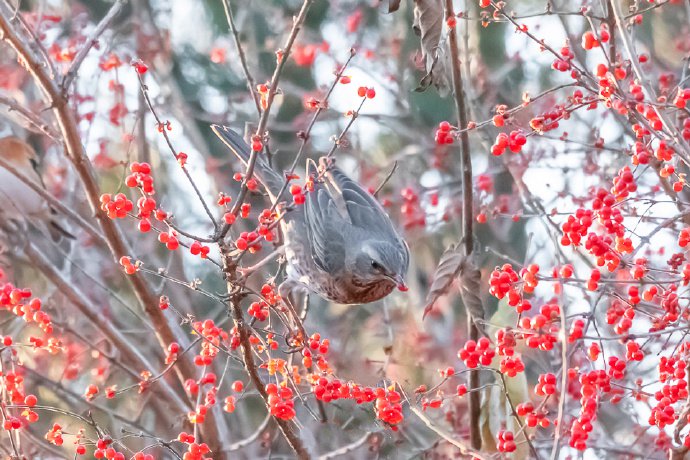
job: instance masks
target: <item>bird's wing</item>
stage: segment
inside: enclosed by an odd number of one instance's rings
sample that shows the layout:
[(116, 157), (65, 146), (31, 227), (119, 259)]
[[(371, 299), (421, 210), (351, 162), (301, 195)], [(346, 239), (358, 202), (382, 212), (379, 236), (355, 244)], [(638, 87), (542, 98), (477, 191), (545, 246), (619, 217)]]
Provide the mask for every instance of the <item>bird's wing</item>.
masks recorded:
[(335, 200), (342, 200), (345, 204), (347, 212), (347, 216), (354, 226), (384, 237), (389, 241), (395, 241), (399, 239), (392, 223), (383, 208), (375, 198), (358, 184), (347, 176), (339, 169), (335, 167), (327, 171), (326, 178)]
[(345, 254), (345, 248), (344, 235), (351, 226), (341, 215), (338, 211), (335, 203), (323, 184), (316, 183), (313, 191), (307, 194), (304, 206), (306, 226), (310, 243), (312, 257), (317, 266), (327, 272), (333, 274), (339, 272), (344, 268)]
[[(241, 160), (246, 167), (248, 165), (251, 155), (251, 149), (242, 136), (228, 127), (217, 125), (211, 125), (212, 130), (237, 158)], [(284, 180), (279, 173), (274, 170), (264, 158), (263, 154), (256, 155), (254, 174), (272, 195), (275, 196), (281, 188)]]

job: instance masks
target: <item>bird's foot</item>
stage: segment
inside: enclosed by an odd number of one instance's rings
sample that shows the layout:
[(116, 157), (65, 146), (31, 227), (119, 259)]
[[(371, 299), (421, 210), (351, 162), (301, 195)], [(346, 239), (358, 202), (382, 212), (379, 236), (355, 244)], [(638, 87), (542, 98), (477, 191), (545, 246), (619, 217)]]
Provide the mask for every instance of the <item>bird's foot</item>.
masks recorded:
[(287, 353), (296, 353), (301, 352), (304, 348), (306, 344), (306, 340), (307, 336), (306, 332), (302, 326), (298, 324), (298, 329), (289, 331), (286, 335), (285, 340), (288, 347), (285, 351)]

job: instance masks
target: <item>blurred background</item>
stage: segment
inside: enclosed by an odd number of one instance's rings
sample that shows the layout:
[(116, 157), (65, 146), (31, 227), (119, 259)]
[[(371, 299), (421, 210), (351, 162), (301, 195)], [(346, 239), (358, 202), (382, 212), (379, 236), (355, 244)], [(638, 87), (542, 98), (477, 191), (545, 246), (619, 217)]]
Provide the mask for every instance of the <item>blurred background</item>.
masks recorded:
[[(321, 101), (351, 49), (357, 52), (344, 73), (352, 83), (337, 85), (312, 130), (306, 153), (315, 159), (326, 154), (350, 120), (345, 113), (358, 107), (357, 87), (375, 87), (376, 97), (366, 102), (336, 155), (338, 165), (373, 191), (395, 170), (378, 195), (413, 251), (407, 293), (397, 292), (377, 303), (354, 307), (331, 305), (311, 295), (306, 328), (330, 339), (329, 361), (339, 379), (374, 386), (397, 382), (411, 398), (420, 383), (432, 387), (443, 380), (440, 369), (465, 369), (456, 354), (467, 339), (465, 311), (456, 291), (438, 300), (428, 318), (421, 319), (433, 273), (445, 248), (460, 241), (462, 201), (458, 143), (438, 146), (433, 137), (441, 120), (457, 124), (452, 95), (447, 85), (423, 87), (425, 64), (413, 21), (414, 2), (402, 1), (396, 11), (389, 13), (389, 2), (315, 0), (284, 69), (269, 123), (270, 144), (276, 169), (288, 169), (300, 144), (297, 133), (306, 129), (313, 115), (314, 100)], [(178, 228), (205, 238), (214, 231), (191, 186), (172, 155), (142, 95), (131, 61), (140, 59), (150, 69), (143, 76), (158, 117), (171, 123), (168, 133), (176, 151), (187, 154), (187, 168), (205, 200), (214, 204), (221, 192), (235, 197), (240, 185), (232, 176), (244, 169), (210, 131), (210, 124), (226, 124), (240, 131), (255, 129), (258, 118), (221, 0), (128, 1), (81, 65), (70, 101), (77, 114), (83, 145), (95, 168), (103, 193), (127, 192), (123, 182), (132, 161), (149, 162), (153, 168), (159, 205), (172, 214)], [(611, 174), (629, 163), (630, 128), (604, 108), (575, 112), (554, 131), (531, 138), (521, 154), (490, 155), (497, 133), (517, 129), (528, 132), (530, 120), (563, 104), (575, 89), (568, 74), (552, 70), (553, 58), (507, 21), (490, 22), (474, 2), (457, 2), (461, 55), (470, 119), (483, 125), (470, 136), (474, 170), (477, 264), (482, 269), (482, 296), (489, 321), (497, 328), (516, 324), (515, 312), (488, 294), (488, 277), (496, 265), (538, 263), (546, 273), (567, 261), (582, 269), (589, 266), (558, 245), (560, 224), (588, 197), (590, 187), (611, 188)], [(126, 386), (135, 381), (104, 356), (112, 351), (98, 329), (75, 312), (70, 300), (40, 273), (22, 250), (8, 245), (1, 257), (5, 279), (42, 297), (64, 337), (62, 354), (18, 354), (35, 369), (24, 376), (46, 405), (77, 407), (90, 412), (117, 437), (130, 420), (165, 439), (180, 433), (185, 413), (165, 419), (147, 403), (158, 396), (130, 394), (89, 406), (80, 397), (89, 384)], [(116, 264), (87, 235), (78, 232), (76, 241), (56, 244), (35, 234), (33, 241), (106, 323), (110, 322), (161, 368), (163, 358), (151, 334), (152, 329)], [(440, 458), (452, 451), (436, 444), (437, 436), (411, 415), (396, 433), (375, 420), (370, 406), (347, 402), (326, 405), (329, 423), (322, 424), (297, 402), (302, 436), (315, 452), (328, 452), (371, 432), (366, 449), (353, 452), (351, 457)], [(225, 305), (175, 281), (183, 281), (220, 296), (226, 286), (219, 267), (184, 250), (168, 251), (150, 234), (138, 234), (134, 218), (117, 222), (132, 247), (132, 257), (143, 261), (156, 294), (167, 296), (182, 316), (212, 320), (226, 331), (233, 326)], [(21, 13), (35, 31), (60, 74), (65, 71), (91, 31), (113, 5), (109, 1), (21, 1)], [(250, 72), (257, 85), (269, 82), (275, 66), (275, 51), (283, 46), (302, 2), (289, 0), (230, 1)], [(586, 5), (594, 16), (603, 15), (601, 2), (539, 1), (509, 1), (509, 6), (530, 31), (558, 50), (569, 41), (579, 66), (592, 70), (602, 57), (582, 50), (579, 37), (590, 27), (579, 11)], [(89, 218), (90, 212), (60, 144), (34, 129), (16, 112), (3, 103), (0, 134), (22, 137), (37, 149), (45, 186), (68, 207)], [(687, 2), (652, 11), (635, 31), (641, 52), (652, 56), (653, 74), (677, 73), (690, 49)], [(0, 48), (0, 95), (32, 110), (53, 126), (38, 90), (7, 45)], [(600, 424), (612, 437), (597, 440), (602, 450), (617, 445), (651, 446), (657, 435), (632, 430), (649, 409), (608, 405)], [(234, 414), (222, 414), (230, 445), (252, 434), (265, 415), (260, 399), (250, 392)], [(515, 401), (527, 400), (539, 373), (560, 371), (560, 356), (523, 349), (526, 372), (510, 384)], [(459, 436), (467, 436), (466, 399), (450, 397), (467, 376), (459, 374), (445, 382), (443, 408), (429, 413)], [(647, 209), (627, 208), (626, 221), (635, 242), (677, 209), (670, 203), (656, 202)], [(246, 458), (289, 457), (289, 450), (267, 429), (256, 441), (233, 452)], [(483, 426), (488, 447), (508, 419), (505, 404), (491, 404), (490, 388), (484, 393)], [(566, 287), (560, 296), (570, 318), (590, 310), (601, 300), (577, 287)], [(247, 380), (240, 362), (227, 358), (214, 363), (218, 375), (228, 374), (217, 394), (225, 397), (233, 380)], [(550, 89), (554, 90), (514, 113), (503, 129), (489, 123), (501, 103), (510, 109)], [(21, 320), (1, 324), (2, 335), (30, 336)], [(554, 297), (552, 283), (539, 287), (532, 302), (537, 308)], [(249, 282), (257, 291), (277, 269), (273, 262)], [(652, 197), (659, 178), (641, 174), (637, 184)], [(69, 450), (49, 450), (39, 438), (32, 458), (47, 458)], [(269, 204), (261, 193), (249, 196), (256, 213)], [(264, 250), (243, 260), (250, 267), (272, 250), (267, 243)], [(139, 449), (150, 440), (125, 435), (126, 444)], [(39, 421), (38, 438), (55, 420), (47, 416)], [(673, 242), (675, 237), (659, 232), (657, 248)], [(254, 229), (250, 221), (233, 226), (233, 234)], [(439, 49), (441, 65), (448, 65), (444, 36)], [(534, 444), (550, 445), (551, 439), (541, 432)], [(544, 15), (547, 4), (555, 11), (572, 14)], [(602, 458), (595, 447), (585, 458)], [(183, 324), (185, 340), (195, 339)], [(160, 268), (172, 279), (155, 275)]]

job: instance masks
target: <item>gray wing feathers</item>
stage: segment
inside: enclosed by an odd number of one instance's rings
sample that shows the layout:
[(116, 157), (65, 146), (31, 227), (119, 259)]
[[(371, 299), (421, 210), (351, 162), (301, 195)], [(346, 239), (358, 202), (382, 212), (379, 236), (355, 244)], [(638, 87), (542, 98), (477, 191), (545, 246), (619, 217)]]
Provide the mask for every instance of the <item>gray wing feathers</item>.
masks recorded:
[(340, 191), (346, 204), (348, 214), (353, 225), (374, 233), (378, 233), (394, 241), (398, 239), (397, 235), (390, 220), (382, 207), (374, 197), (367, 191), (337, 168), (333, 168), (329, 173), (329, 178)]
[[(243, 137), (228, 127), (217, 125), (211, 125), (213, 131), (243, 164), (247, 167), (251, 154), (251, 150), (249, 146), (245, 141)], [(255, 173), (260, 182), (267, 188), (268, 192), (275, 196), (281, 189), (283, 182), (283, 178), (274, 169), (273, 170), (260, 153), (257, 157), (255, 165)]]
[(343, 236), (343, 226), (348, 225), (339, 214), (332, 199), (328, 193), (321, 185), (317, 185), (314, 191), (307, 194), (305, 206), (306, 225), (311, 246), (313, 260), (321, 269), (331, 274), (336, 273), (343, 268), (345, 259), (345, 246)]

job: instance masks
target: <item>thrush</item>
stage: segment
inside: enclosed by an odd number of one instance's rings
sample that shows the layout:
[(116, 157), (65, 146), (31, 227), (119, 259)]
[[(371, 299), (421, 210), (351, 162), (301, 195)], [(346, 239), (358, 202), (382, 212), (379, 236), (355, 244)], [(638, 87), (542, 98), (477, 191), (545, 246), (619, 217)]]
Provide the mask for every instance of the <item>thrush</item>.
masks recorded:
[[(313, 191), (307, 192), (304, 205), (296, 206), (280, 220), (285, 242), (285, 252), (287, 263), (287, 279), (281, 286), (281, 292), (296, 285), (300, 285), (326, 299), (339, 304), (361, 304), (376, 301), (388, 295), (397, 287), (401, 290), (407, 290), (404, 280), (409, 264), (409, 247), (396, 231), (390, 219), (380, 204), (373, 196), (334, 165), (330, 165), (318, 172), (312, 161), (307, 172), (314, 182)], [(257, 155), (254, 175), (265, 187), (273, 204), (277, 201), (285, 180), (283, 176), (270, 166), (263, 156)], [(250, 148), (241, 136), (227, 127), (213, 125), (212, 130), (246, 166), (249, 161), (251, 152)]]
[[(42, 196), (20, 179), (11, 171), (0, 166), (0, 219), (6, 231), (13, 232), (22, 231), (8, 225), (12, 223), (22, 228), (30, 225), (50, 235), (53, 240), (57, 241), (64, 237), (75, 238), (57, 222), (55, 209), (51, 208)], [(28, 144), (19, 138), (11, 136), (0, 138), (0, 155), (10, 167), (37, 185), (44, 187), (42, 179), (37, 170), (38, 160), (35, 150)]]

